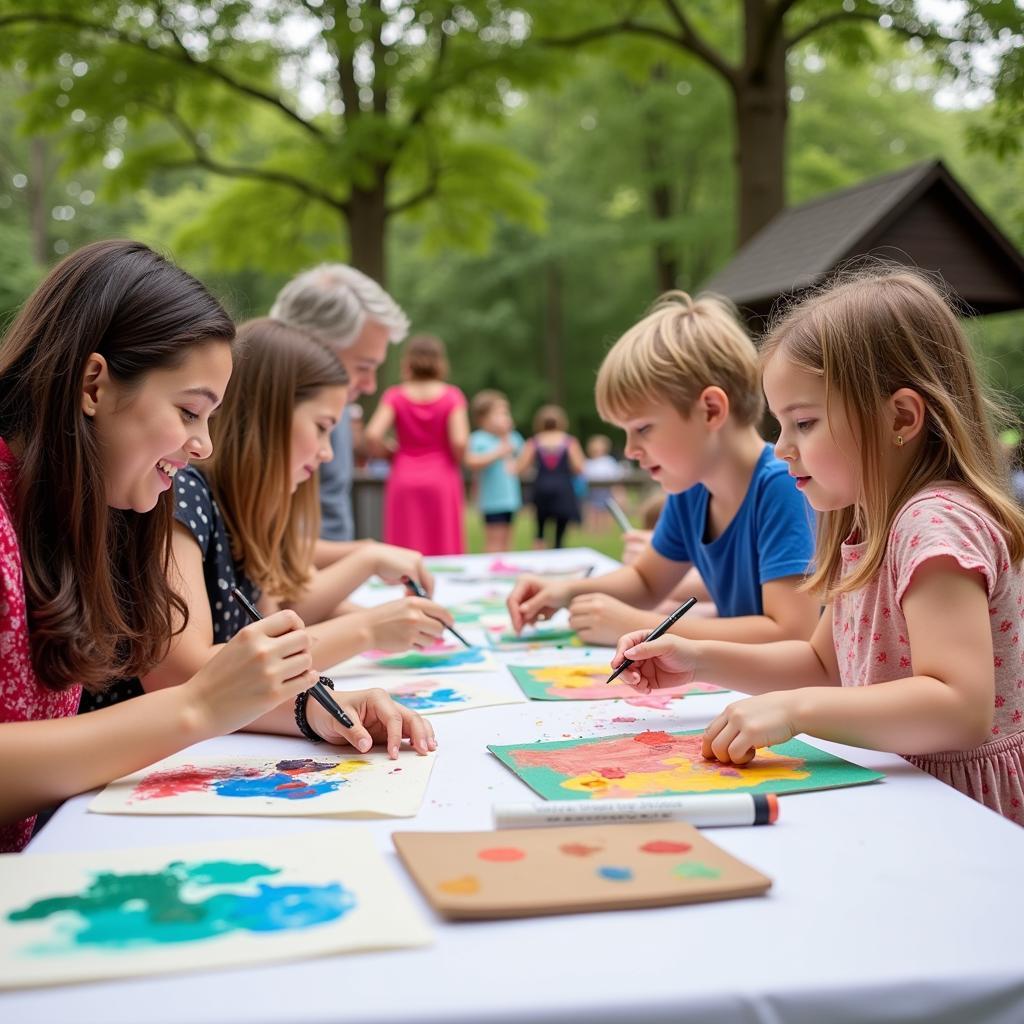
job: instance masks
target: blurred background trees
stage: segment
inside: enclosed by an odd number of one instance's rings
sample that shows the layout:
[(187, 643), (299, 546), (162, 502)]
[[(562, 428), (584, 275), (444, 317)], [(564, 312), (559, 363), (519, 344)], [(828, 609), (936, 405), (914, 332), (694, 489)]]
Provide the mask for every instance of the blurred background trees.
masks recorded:
[[(940, 156), (1013, 240), (1024, 246), (1024, 74), (1021, 6), (1013, 0), (522, 0), (408, 0), (279, 0), (140, 3), (60, 0), (0, 0), (0, 311), (13, 310), (52, 261), (91, 238), (131, 234), (167, 251), (214, 287), (238, 317), (264, 313), (279, 285), (293, 273), (319, 260), (347, 260), (383, 280), (411, 314), (416, 329), (437, 333), (449, 343), (454, 378), (468, 393), (489, 385), (507, 391), (521, 425), (544, 400), (566, 404), (578, 434), (601, 428), (592, 404), (593, 375), (606, 347), (667, 287), (695, 290), (778, 208), (927, 157)], [(1024, 403), (1023, 317), (1011, 313), (971, 324), (999, 385)]]

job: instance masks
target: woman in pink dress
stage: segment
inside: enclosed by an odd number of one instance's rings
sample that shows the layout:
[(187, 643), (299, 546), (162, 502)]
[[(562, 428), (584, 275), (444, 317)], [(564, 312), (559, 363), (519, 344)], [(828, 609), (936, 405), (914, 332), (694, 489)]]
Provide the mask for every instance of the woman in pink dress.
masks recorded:
[(382, 446), (392, 426), (397, 439), (385, 495), (384, 542), (414, 549), (426, 555), (460, 554), (465, 551), (464, 518), (464, 486), (460, 469), (469, 431), (465, 397), (460, 389), (447, 383), (448, 366), (443, 343), (435, 337), (420, 335), (408, 340), (402, 362), (402, 384), (386, 389), (364, 433), (370, 446)]

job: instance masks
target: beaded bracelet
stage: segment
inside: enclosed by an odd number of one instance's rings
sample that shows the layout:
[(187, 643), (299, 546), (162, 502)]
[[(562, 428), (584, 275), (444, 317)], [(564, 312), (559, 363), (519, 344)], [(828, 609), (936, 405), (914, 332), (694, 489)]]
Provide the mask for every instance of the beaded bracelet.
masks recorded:
[[(294, 716), (297, 727), (303, 736), (311, 742), (316, 743), (324, 742), (323, 738), (311, 726), (307, 717), (307, 705), (309, 697), (309, 690), (303, 690), (295, 697)], [(334, 683), (325, 677), (321, 677), (320, 682), (329, 689), (334, 690)]]

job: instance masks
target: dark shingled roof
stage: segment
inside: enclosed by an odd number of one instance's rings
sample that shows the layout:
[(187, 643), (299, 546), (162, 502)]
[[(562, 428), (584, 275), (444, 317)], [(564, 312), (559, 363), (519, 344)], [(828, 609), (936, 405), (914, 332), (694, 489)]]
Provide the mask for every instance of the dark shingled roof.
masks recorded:
[(940, 273), (962, 302), (979, 314), (1024, 308), (1024, 257), (938, 160), (930, 160), (782, 211), (741, 249), (729, 263), (703, 286), (707, 290), (726, 295), (751, 317), (764, 317), (777, 298), (816, 285), (846, 261), (870, 254)]

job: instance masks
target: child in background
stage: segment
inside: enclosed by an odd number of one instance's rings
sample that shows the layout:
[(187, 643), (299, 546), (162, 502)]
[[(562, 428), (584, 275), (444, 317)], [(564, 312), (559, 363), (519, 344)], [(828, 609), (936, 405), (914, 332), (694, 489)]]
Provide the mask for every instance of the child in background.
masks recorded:
[(560, 406), (546, 405), (539, 409), (533, 420), (534, 435), (525, 443), (517, 464), (517, 472), (522, 473), (532, 465), (534, 471), (533, 496), (536, 513), (536, 535), (534, 547), (540, 549), (544, 547), (548, 521), (553, 521), (554, 527), (553, 548), (562, 548), (567, 524), (581, 521), (574, 480), (583, 473), (584, 457), (579, 441), (568, 433), (568, 416)]
[[(312, 567), (314, 545), (319, 533), (318, 467), (332, 457), (330, 435), (347, 401), (347, 374), (341, 363), (314, 335), (267, 317), (242, 324), (237, 332), (242, 353), (212, 432), (214, 453), (202, 471), (188, 466), (175, 476), (174, 563), (168, 576), (188, 606), (187, 623), (142, 683), (147, 691), (177, 685), (204, 664), (246, 623), (245, 613), (230, 593), (236, 586), (267, 615), (286, 605), (305, 618), (314, 644), (314, 667), (321, 671), (366, 649), (402, 650), (434, 642), (451, 618), (445, 610), (431, 601), (410, 597), (338, 615), (340, 602), (357, 586), (376, 573), (396, 582), (393, 568), (379, 557), (394, 549), (375, 545), (359, 548), (320, 571)], [(310, 735), (367, 750), (374, 740), (385, 740), (393, 756), (404, 732), (423, 753), (433, 739), (428, 724), (379, 690), (367, 690), (337, 698), (356, 723), (354, 730), (341, 727), (320, 705), (309, 701), (302, 710), (280, 709), (252, 724), (253, 731)], [(111, 694), (112, 700), (131, 696), (134, 683)]]
[(611, 439), (604, 435), (592, 435), (586, 442), (585, 448), (586, 454), (583, 475), (587, 484), (587, 492), (585, 496), (585, 520), (587, 529), (594, 532), (603, 532), (612, 522), (605, 501), (611, 496), (621, 505), (624, 499), (623, 488), (613, 486), (613, 482), (622, 478), (622, 469), (611, 453), (612, 447)]
[(597, 406), (602, 417), (626, 430), (626, 456), (639, 462), (669, 495), (650, 544), (633, 563), (603, 576), (576, 581), (521, 577), (508, 600), (515, 629), (568, 604), (571, 625), (588, 643), (613, 644), (623, 632), (656, 626), (664, 618), (654, 609), (669, 596), (691, 566), (696, 566), (718, 609), (717, 619), (682, 618), (672, 629), (681, 635), (752, 642), (809, 637), (818, 618), (818, 603), (800, 588), (813, 548), (810, 511), (785, 467), (756, 431), (763, 405), (756, 349), (726, 304), (709, 296), (694, 300), (684, 293), (671, 293), (612, 347), (601, 366), (596, 385)]
[(165, 580), (173, 518), (170, 490), (179, 467), (210, 454), (209, 418), (220, 403), (231, 373), (234, 326), (221, 306), (199, 282), (140, 243), (116, 240), (93, 243), (68, 256), (48, 274), (0, 341), (0, 778), (0, 852), (18, 851), (29, 841), (38, 811), (147, 766), (189, 745), (234, 730), (298, 696), (317, 680), (311, 668), (311, 643), (295, 612), (282, 612), (248, 627), (181, 687), (83, 717), (75, 717), (83, 685), (96, 692), (118, 675), (147, 671), (166, 647), (183, 606)]
[(782, 430), (775, 448), (819, 515), (815, 568), (807, 586), (829, 603), (810, 641), (748, 646), (667, 636), (647, 644), (636, 630), (619, 639), (615, 665), (626, 655), (637, 663), (621, 677), (642, 691), (698, 678), (757, 695), (730, 705), (705, 731), (704, 756), (724, 762), (747, 763), (758, 748), (801, 734), (903, 754), (910, 762), (1017, 823), (1024, 823), (1024, 632), (1024, 514), (1008, 493), (1005, 465), (974, 358), (953, 311), (927, 277), (904, 269), (858, 275), (798, 304), (772, 329), (763, 349), (765, 394)]
[(503, 552), (511, 550), (512, 526), (515, 514), (522, 506), (520, 479), (515, 471), (517, 457), (523, 448), (524, 440), (514, 426), (507, 397), (498, 390), (483, 390), (473, 397), (470, 408), (472, 419), (476, 428), (470, 436), (465, 461), (466, 466), (478, 475), (478, 502), (485, 524), (485, 551), (489, 553)]

